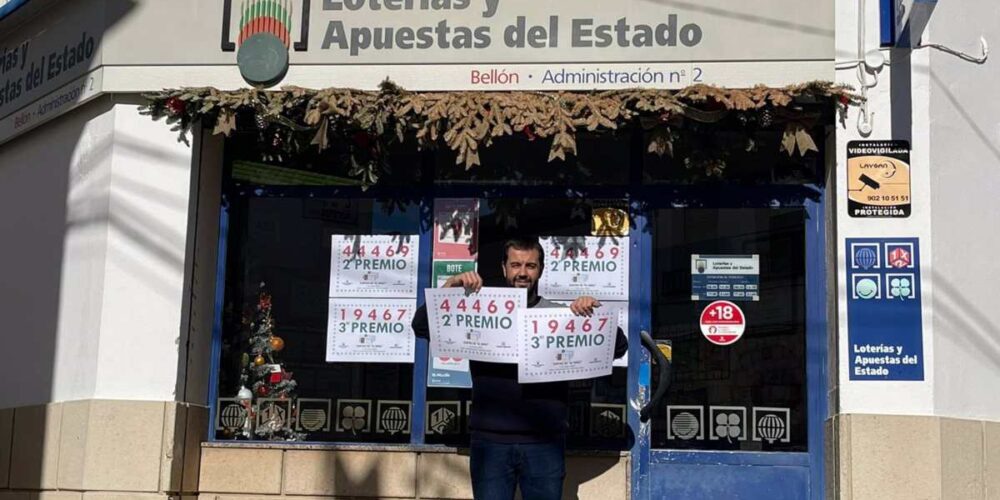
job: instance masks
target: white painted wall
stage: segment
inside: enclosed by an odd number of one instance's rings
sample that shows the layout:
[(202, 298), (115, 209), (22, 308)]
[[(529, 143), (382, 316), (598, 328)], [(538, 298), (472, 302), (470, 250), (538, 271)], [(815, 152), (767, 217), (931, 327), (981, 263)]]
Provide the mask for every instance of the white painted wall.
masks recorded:
[[(994, 59), (980, 66), (930, 48), (883, 51), (894, 63), (880, 74), (880, 85), (869, 92), (870, 109), (875, 113), (874, 130), (869, 139), (906, 139), (912, 142), (913, 213), (909, 219), (852, 219), (846, 215), (845, 167), (847, 141), (863, 139), (856, 126), (859, 109), (853, 109), (837, 135), (838, 269), (839, 413), (913, 414), (1000, 421), (1000, 400), (996, 389), (1000, 384), (1000, 319), (996, 319), (997, 301), (996, 282), (1000, 275), (1000, 263), (993, 250), (1000, 247), (1000, 232), (995, 229), (1000, 218), (1000, 203), (996, 194), (1000, 186), (1000, 102), (991, 96), (1000, 77), (1000, 67)], [(915, 236), (921, 238), (924, 317), (925, 382), (851, 382), (848, 378), (844, 237)], [(973, 54), (979, 54), (979, 35), (1000, 44), (1000, 6), (988, 0), (939, 1), (923, 38), (923, 43), (939, 43)], [(837, 60), (845, 63), (857, 57), (857, 14), (860, 0), (838, 1)], [(909, 73), (912, 103), (911, 128), (905, 127), (906, 119), (899, 112), (906, 103), (891, 100), (892, 71)], [(869, 49), (877, 46), (878, 1), (868, 0)], [(859, 87), (855, 69), (838, 69), (838, 81)]]
[[(928, 71), (929, 57), (926, 51), (881, 51), (890, 62), (879, 74), (879, 84), (868, 92), (869, 111), (874, 113), (872, 133), (866, 137), (858, 129), (859, 108), (852, 106), (842, 127), (837, 128), (836, 218), (838, 266), (837, 323), (838, 348), (837, 412), (915, 415), (934, 415), (935, 366), (933, 308), (934, 303), (933, 252), (931, 237), (931, 209), (930, 152), (932, 148), (928, 126)], [(920, 382), (849, 381), (849, 339), (847, 325), (847, 296), (845, 239), (855, 237), (895, 237), (920, 237), (923, 320), (923, 341), (925, 380)], [(854, 219), (847, 215), (846, 168), (846, 150), (848, 141), (902, 139), (912, 142), (911, 162), (913, 207), (911, 217), (903, 219)], [(879, 2), (875, 0), (838, 0), (836, 35), (838, 71), (837, 81), (860, 89), (856, 68), (850, 65), (858, 59), (859, 41), (859, 11), (862, 3), (866, 4), (864, 15), (866, 36), (862, 53), (880, 47)], [(912, 129), (900, 127), (905, 120), (893, 124), (893, 104), (891, 94), (893, 71), (902, 71), (910, 77), (909, 92), (912, 102)], [(902, 63), (909, 57), (909, 69)]]
[[(996, 257), (1000, 244), (1000, 101), (995, 96), (1000, 74), (1000, 62), (995, 54), (983, 65), (973, 64), (937, 50), (929, 52), (931, 166), (933, 215), (935, 299), (934, 310), (935, 352), (937, 357), (935, 384), (935, 413), (939, 415), (1000, 421), (1000, 319), (997, 315), (999, 304), (1000, 260)], [(979, 54), (979, 36), (983, 36), (995, 46), (1000, 46), (1000, 5), (994, 0), (941, 0), (932, 16), (924, 42), (941, 44), (973, 54)]]
[(49, 401), (55, 398), (76, 399), (93, 395), (96, 383), (96, 365), (101, 315), (104, 263), (107, 231), (99, 222), (107, 217), (108, 178), (110, 174), (113, 119), (109, 100), (101, 99), (58, 121), (5, 145), (0, 151), (0, 233), (3, 243), (0, 261), (0, 317), (4, 318), (0, 334), (11, 379), (0, 387), (0, 406), (7, 407)]
[(190, 147), (177, 143), (175, 134), (163, 124), (138, 115), (136, 107), (103, 98), (0, 147), (0, 316), (0, 339), (11, 379), (0, 388), (0, 408), (90, 398), (153, 400), (174, 400), (178, 376), (178, 355), (191, 165)]

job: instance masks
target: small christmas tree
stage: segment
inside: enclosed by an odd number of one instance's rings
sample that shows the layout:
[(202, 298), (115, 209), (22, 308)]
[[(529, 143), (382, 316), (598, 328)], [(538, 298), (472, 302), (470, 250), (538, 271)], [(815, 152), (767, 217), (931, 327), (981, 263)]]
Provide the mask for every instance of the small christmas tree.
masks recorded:
[[(250, 332), (247, 351), (242, 355), (241, 386), (241, 394), (249, 393), (253, 400), (252, 408), (256, 411), (251, 416), (251, 420), (258, 420), (254, 433), (259, 439), (295, 441), (305, 439), (305, 434), (294, 432), (293, 427), (295, 419), (294, 392), (297, 385), (290, 372), (286, 371), (278, 359), (276, 354), (284, 349), (285, 344), (283, 339), (275, 335), (275, 324), (272, 314), (271, 296), (262, 281), (259, 287), (257, 303), (253, 321), (249, 324)], [(250, 437), (248, 432), (244, 432), (245, 437)]]

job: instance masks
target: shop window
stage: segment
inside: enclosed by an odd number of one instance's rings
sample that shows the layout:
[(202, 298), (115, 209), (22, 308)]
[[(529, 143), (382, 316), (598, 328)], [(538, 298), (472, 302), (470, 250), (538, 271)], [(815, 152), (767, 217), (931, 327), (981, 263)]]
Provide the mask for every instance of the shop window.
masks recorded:
[[(368, 198), (294, 198), (234, 196), (229, 199), (229, 227), (221, 354), (219, 374), (216, 439), (285, 439), (294, 433), (297, 440), (317, 441), (410, 443), (412, 408), (413, 365), (409, 363), (331, 363), (326, 361), (331, 261), (334, 235), (419, 235), (419, 204), (406, 200), (387, 201)], [(284, 348), (265, 362), (297, 383), (292, 401), (282, 402), (282, 394), (272, 394), (266, 399), (254, 395), (250, 424), (245, 428), (240, 425), (239, 390), (249, 384), (239, 378), (246, 367), (245, 353), (255, 357), (249, 342), (249, 322), (253, 320), (262, 282), (270, 296), (274, 335), (282, 339)], [(270, 425), (273, 418), (290, 429), (275, 434), (255, 432), (264, 425)]]
[[(736, 451), (807, 451), (807, 434), (805, 287), (805, 216), (804, 209), (663, 209), (654, 212), (652, 315), (654, 338), (672, 343), (673, 381), (662, 404), (652, 417), (652, 445), (656, 448)], [(710, 342), (702, 327), (702, 314), (723, 294), (737, 307), (745, 329), (737, 341), (723, 347)], [(758, 271), (744, 270), (697, 288), (692, 276), (703, 272), (709, 258), (738, 262), (757, 261)]]
[[(415, 198), (383, 198), (361, 192), (332, 197), (297, 190), (303, 186), (268, 185), (234, 176), (239, 157), (231, 162), (227, 200), (228, 223), (221, 351), (216, 399), (215, 439), (224, 440), (295, 440), (317, 442), (415, 443), (411, 423), (417, 413), (423, 412), (425, 443), (465, 446), (469, 440), (470, 391), (453, 365), (439, 370), (431, 359), (427, 378), (414, 379), (414, 363), (327, 362), (332, 254), (340, 250), (333, 241), (333, 235), (361, 237), (375, 235), (436, 237), (435, 209), (459, 202), (473, 205), (475, 251), (480, 272), (489, 285), (502, 285), (501, 256), (505, 240), (513, 236), (535, 235), (565, 241), (590, 237), (595, 231), (594, 213), (626, 213), (624, 200), (488, 198), (454, 199), (419, 198), (420, 189), (413, 190)], [(570, 445), (577, 448), (626, 449), (629, 445), (626, 399), (627, 369), (618, 367), (607, 377), (570, 383)], [(269, 293), (274, 332), (285, 344), (266, 364), (297, 384), (287, 403), (280, 394), (262, 398), (254, 393), (245, 405), (240, 396), (246, 364), (255, 354), (250, 343), (250, 324), (260, 300), (261, 282)], [(434, 258), (415, 259), (420, 286), (440, 279)], [(614, 221), (624, 233), (609, 233), (607, 244), (628, 245), (626, 218)], [(414, 384), (427, 384), (426, 404), (417, 409), (412, 403)], [(290, 429), (279, 433), (258, 432), (262, 425), (271, 425), (282, 416)], [(616, 305), (627, 311), (627, 296)], [(239, 419), (248, 404), (250, 419)], [(434, 244), (425, 242), (423, 252)]]

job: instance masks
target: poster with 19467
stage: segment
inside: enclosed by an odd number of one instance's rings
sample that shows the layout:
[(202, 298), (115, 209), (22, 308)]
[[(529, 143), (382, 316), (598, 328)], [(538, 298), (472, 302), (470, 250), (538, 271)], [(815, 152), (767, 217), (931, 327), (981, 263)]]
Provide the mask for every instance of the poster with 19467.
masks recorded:
[(611, 374), (619, 318), (615, 311), (597, 312), (590, 316), (577, 316), (567, 308), (536, 308), (519, 310), (517, 318), (519, 336), (518, 343), (520, 354), (518, 379), (520, 383), (535, 383), (595, 378)]
[(414, 359), (414, 338), (411, 325), (416, 307), (416, 299), (369, 299), (329, 298), (326, 358), (326, 362), (359, 362), (412, 363)]

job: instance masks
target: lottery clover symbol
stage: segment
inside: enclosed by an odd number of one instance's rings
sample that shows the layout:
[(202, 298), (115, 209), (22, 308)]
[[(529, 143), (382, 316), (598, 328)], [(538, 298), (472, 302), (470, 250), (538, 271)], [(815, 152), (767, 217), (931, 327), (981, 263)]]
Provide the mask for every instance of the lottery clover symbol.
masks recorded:
[(716, 415), (715, 422), (716, 426), (715, 430), (717, 435), (721, 438), (726, 438), (730, 443), (734, 439), (738, 439), (742, 436), (741, 419), (738, 413), (720, 413)]
[(356, 433), (360, 430), (364, 429), (366, 425), (366, 412), (364, 408), (360, 406), (349, 406), (343, 409), (341, 424), (344, 429)]
[(909, 278), (894, 278), (890, 280), (890, 292), (891, 296), (905, 299), (911, 296), (912, 290), (912, 285)]

